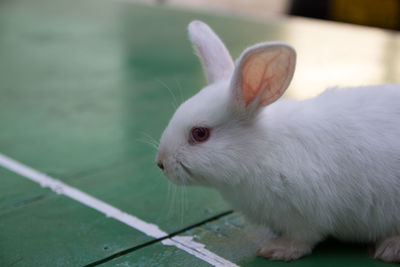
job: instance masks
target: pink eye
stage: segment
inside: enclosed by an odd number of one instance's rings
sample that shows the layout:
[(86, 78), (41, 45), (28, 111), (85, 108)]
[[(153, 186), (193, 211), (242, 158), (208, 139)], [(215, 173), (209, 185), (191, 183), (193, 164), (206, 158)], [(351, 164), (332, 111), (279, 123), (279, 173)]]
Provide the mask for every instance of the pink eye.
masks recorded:
[(191, 131), (189, 141), (190, 144), (192, 144), (204, 142), (208, 139), (210, 135), (210, 131), (208, 128), (204, 127), (195, 127), (191, 129)]

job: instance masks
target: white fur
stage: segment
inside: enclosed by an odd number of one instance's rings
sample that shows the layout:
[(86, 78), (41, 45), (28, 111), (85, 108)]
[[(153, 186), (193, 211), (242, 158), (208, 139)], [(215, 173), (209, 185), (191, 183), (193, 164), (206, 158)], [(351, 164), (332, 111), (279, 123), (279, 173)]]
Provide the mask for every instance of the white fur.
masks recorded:
[[(212, 83), (180, 106), (162, 135), (157, 161), (163, 163), (165, 176), (176, 184), (199, 184), (216, 188), (233, 207), (254, 222), (268, 226), (286, 238), (306, 244), (311, 248), (318, 242), (329, 235), (343, 240), (373, 242), (400, 234), (400, 85), (381, 85), (327, 90), (316, 98), (300, 101), (285, 99), (264, 107), (258, 105), (256, 114), (239, 114), (235, 110), (234, 81), (240, 73), (236, 67), (233, 77)], [(212, 130), (208, 142), (192, 145), (187, 142), (192, 126), (207, 126)], [(246, 50), (243, 56), (261, 45)], [(207, 36), (203, 36), (202, 42), (207, 42)], [(236, 66), (241, 64), (240, 58)]]
[(227, 79), (231, 76), (234, 66), (232, 59), (230, 55), (225, 46), (215, 33), (205, 24), (200, 21), (193, 21), (189, 24), (188, 29), (189, 37), (191, 40), (195, 50), (197, 53), (202, 63), (204, 71), (207, 77), (208, 83), (213, 83), (219, 80), (223, 79)]

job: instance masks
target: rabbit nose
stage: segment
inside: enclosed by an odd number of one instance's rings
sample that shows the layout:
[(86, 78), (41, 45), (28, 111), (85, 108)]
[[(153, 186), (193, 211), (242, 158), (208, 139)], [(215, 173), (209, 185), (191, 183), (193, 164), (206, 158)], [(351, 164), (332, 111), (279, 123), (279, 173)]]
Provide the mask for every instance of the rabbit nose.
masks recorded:
[(158, 160), (157, 165), (161, 170), (164, 170), (164, 166), (162, 162), (163, 161), (159, 161)]

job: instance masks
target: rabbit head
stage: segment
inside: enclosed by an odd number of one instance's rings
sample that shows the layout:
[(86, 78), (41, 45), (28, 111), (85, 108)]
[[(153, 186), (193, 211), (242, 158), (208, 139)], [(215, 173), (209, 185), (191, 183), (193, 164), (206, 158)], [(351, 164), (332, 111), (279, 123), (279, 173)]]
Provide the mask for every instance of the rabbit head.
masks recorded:
[(193, 21), (188, 26), (189, 36), (201, 62), (209, 84), (181, 105), (176, 111), (162, 135), (156, 161), (166, 177), (175, 184), (190, 185), (207, 185), (212, 186), (229, 183), (236, 184), (258, 165), (259, 155), (269, 147), (259, 142), (263, 135), (263, 125), (257, 119), (260, 112), (264, 107), (273, 103), (283, 94), (290, 82), (294, 72), (296, 55), (292, 47), (286, 44), (276, 42), (260, 43), (245, 49), (238, 59), (235, 65), (225, 46), (215, 33), (205, 23), (198, 21)]

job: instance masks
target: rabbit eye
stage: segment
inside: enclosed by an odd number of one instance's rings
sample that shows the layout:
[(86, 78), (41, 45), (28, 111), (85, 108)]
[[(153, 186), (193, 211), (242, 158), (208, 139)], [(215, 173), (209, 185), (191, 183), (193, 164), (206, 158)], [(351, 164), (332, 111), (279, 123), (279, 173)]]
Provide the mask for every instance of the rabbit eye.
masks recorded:
[(208, 128), (204, 127), (195, 127), (191, 129), (191, 131), (189, 141), (190, 144), (192, 144), (204, 142), (208, 139), (210, 135), (210, 131)]

